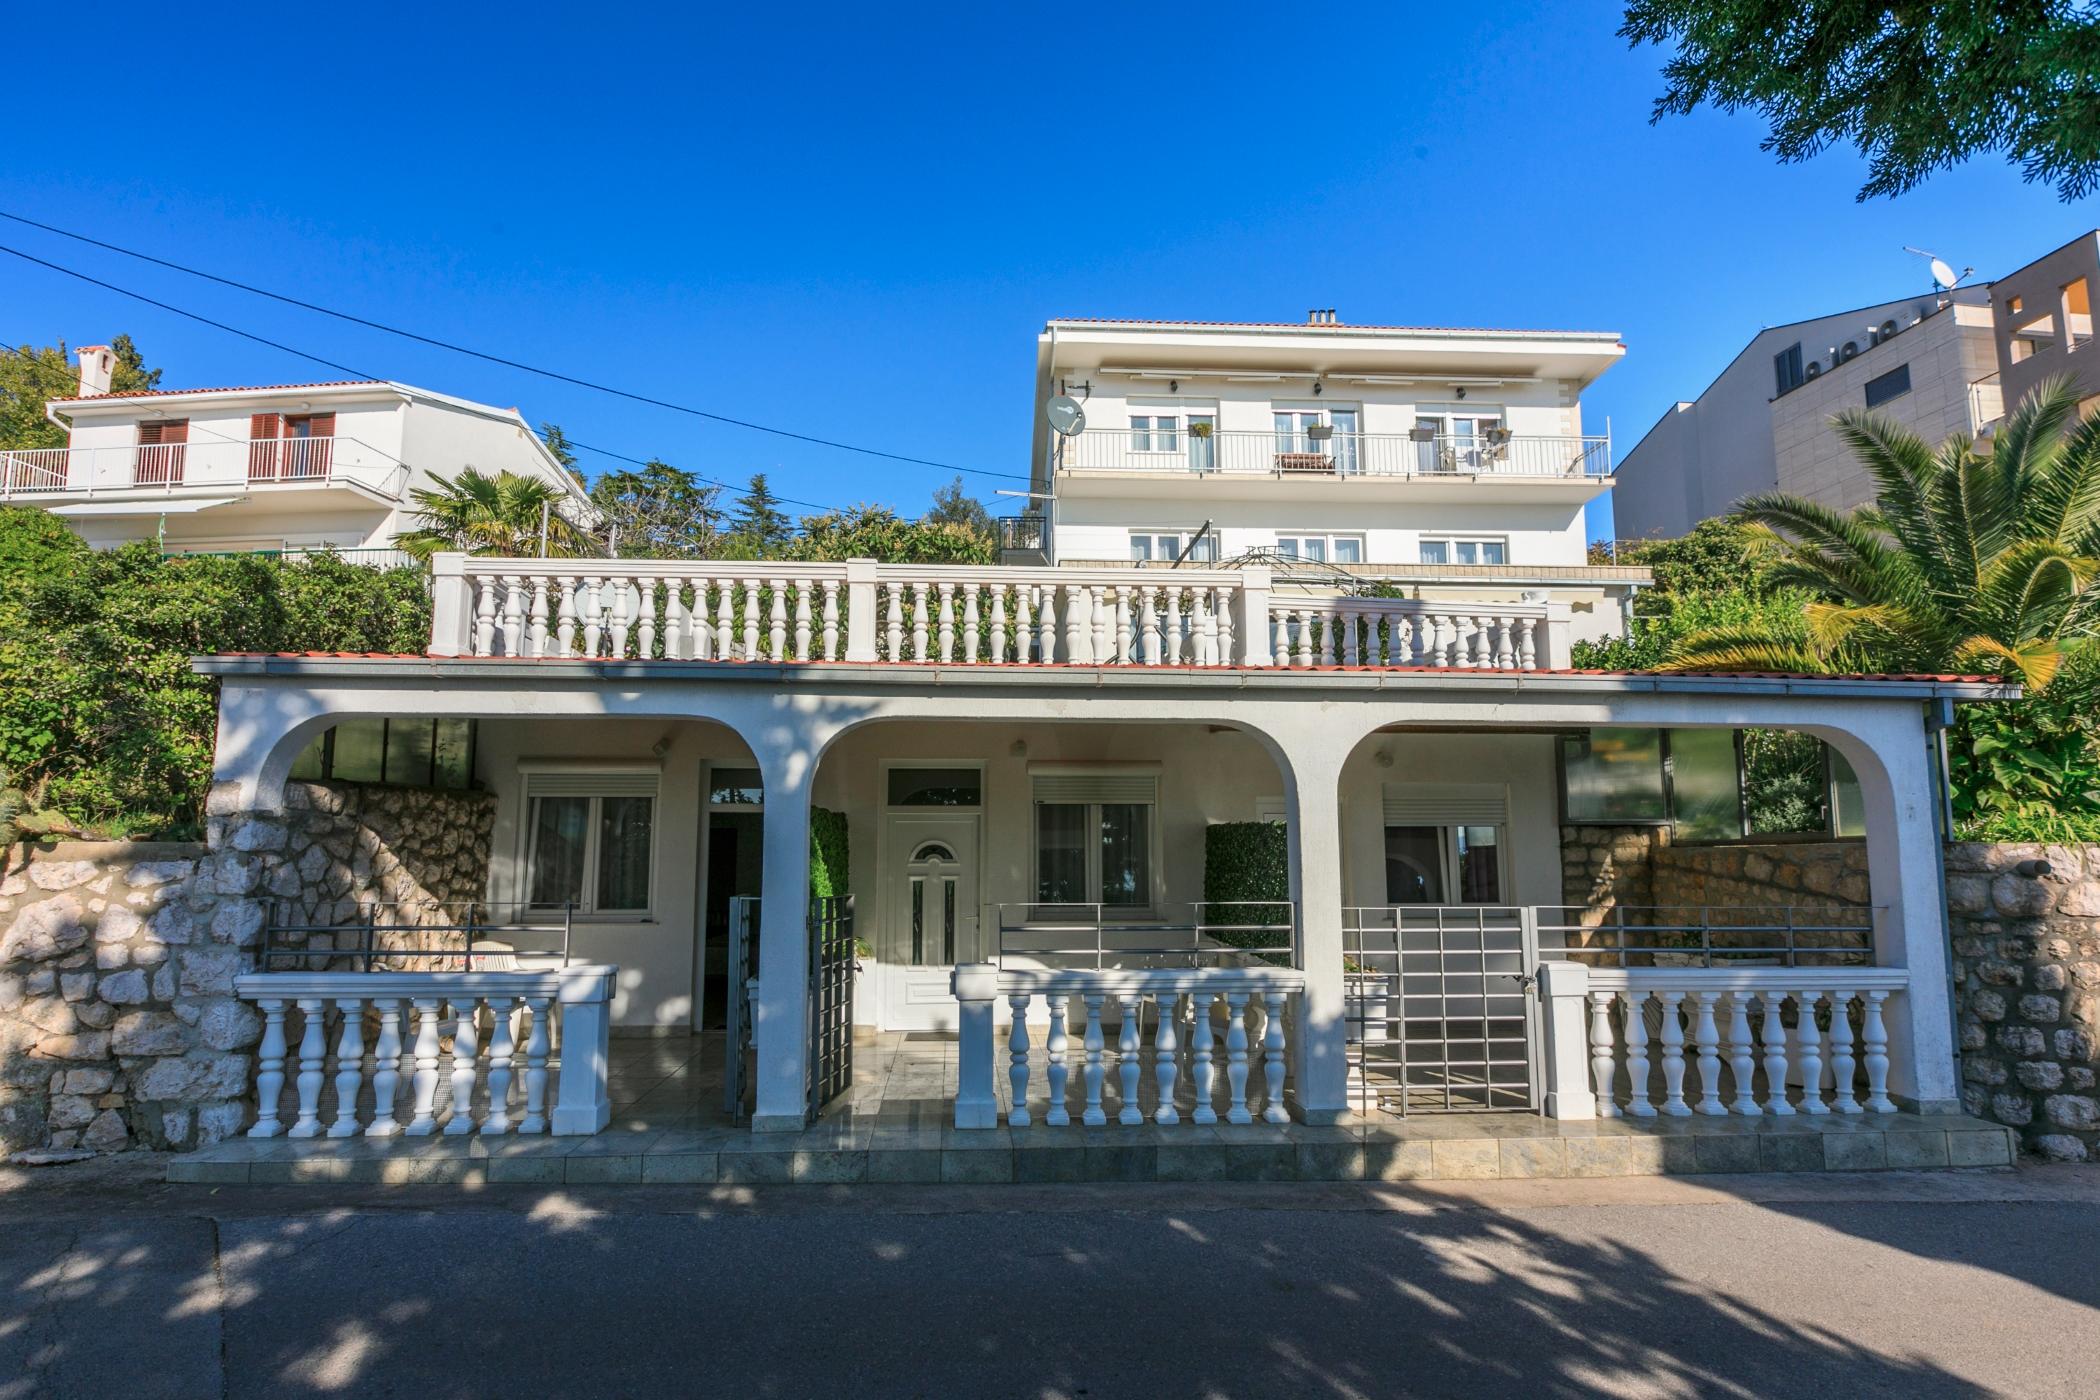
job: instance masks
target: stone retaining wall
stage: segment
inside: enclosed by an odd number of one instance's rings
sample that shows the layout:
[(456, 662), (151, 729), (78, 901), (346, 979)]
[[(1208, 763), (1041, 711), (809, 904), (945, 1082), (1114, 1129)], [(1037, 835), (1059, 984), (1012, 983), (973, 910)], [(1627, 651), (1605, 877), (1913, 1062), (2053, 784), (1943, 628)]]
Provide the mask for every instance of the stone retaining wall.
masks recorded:
[(186, 1148), (227, 1138), (244, 1124), (259, 1017), (233, 996), (233, 978), (253, 967), (269, 900), (282, 899), (301, 918), (324, 924), (344, 921), (367, 899), (453, 904), (479, 898), (485, 887), (493, 801), (485, 795), (333, 784), (292, 784), (284, 813), (211, 813), (207, 844), (72, 842), (0, 849), (0, 1149)]
[(2100, 1072), (2100, 844), (2079, 847), (1962, 843), (1948, 847), (1947, 868), (1964, 1084), (1963, 1101), (1968, 1112), (2017, 1129), (2029, 1150), (2060, 1161), (2100, 1158), (2100, 1096), (2096, 1096), (2096, 1072)]
[(1665, 827), (1563, 826), (1561, 835), (1564, 902), (1599, 910), (1616, 904), (1668, 906), (1866, 906), (1870, 901), (1866, 848), (1861, 841), (1785, 841), (1698, 845), (1673, 844)]

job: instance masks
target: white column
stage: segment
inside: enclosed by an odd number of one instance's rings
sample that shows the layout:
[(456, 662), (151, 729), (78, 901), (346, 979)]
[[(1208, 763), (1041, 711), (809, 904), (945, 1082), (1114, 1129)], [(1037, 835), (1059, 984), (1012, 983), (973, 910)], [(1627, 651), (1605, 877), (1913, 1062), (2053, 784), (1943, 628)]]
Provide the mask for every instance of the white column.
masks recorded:
[(800, 1131), (806, 1123), (808, 1061), (809, 889), (810, 792), (817, 743), (812, 735), (793, 751), (764, 750), (758, 753), (764, 786), (760, 936), (760, 990), (755, 1008), (756, 1104), (752, 1122), (753, 1131)]
[(438, 553), (431, 558), (433, 619), (430, 651), (433, 656), (456, 656), (470, 654), (473, 648), (474, 608), (473, 590), (464, 575), (465, 554), (460, 553)]
[(877, 640), (879, 610), (876, 560), (863, 558), (847, 560), (847, 639), (844, 660), (851, 662), (873, 662), (878, 659)]
[(1589, 967), (1578, 963), (1548, 962), (1539, 967), (1539, 994), (1543, 1003), (1544, 1053), (1544, 1113), (1552, 1119), (1591, 1120), (1598, 1114), (1597, 1092), (1592, 1080), (1591, 1048), (1589, 1041), (1588, 987)]
[(1296, 1091), (1301, 1117), (1309, 1124), (1333, 1124), (1348, 1115), (1346, 1026), (1344, 1008), (1340, 814), (1338, 794), (1341, 768), (1356, 737), (1355, 731), (1322, 724), (1315, 718), (1300, 731), (1275, 736), (1283, 750), (1286, 785), (1292, 806), (1288, 832), (1289, 889), (1298, 920), (1297, 965), (1306, 975), (1296, 1047)]
[[(1235, 590), (1234, 601), (1237, 612), (1233, 629), (1236, 644), (1241, 653), (1235, 664), (1253, 668), (1272, 666), (1269, 613), (1272, 583), (1271, 571), (1264, 565), (1242, 570), (1239, 589)], [(1234, 658), (1227, 658), (1227, 664), (1234, 664)]]
[[(994, 1006), (997, 995), (997, 969), (993, 964), (977, 963), (959, 965), (952, 975), (952, 985), (958, 1004), (958, 1074), (953, 1123), (957, 1129), (989, 1129), (998, 1127), (997, 1104), (994, 1086)], [(761, 969), (769, 953), (762, 945)]]
[(561, 1034), (556, 1102), (551, 1118), (551, 1134), (558, 1136), (592, 1135), (604, 1128), (611, 1118), (608, 1081), (610, 1016), (616, 966), (584, 963), (563, 969), (558, 997), (561, 1008)]

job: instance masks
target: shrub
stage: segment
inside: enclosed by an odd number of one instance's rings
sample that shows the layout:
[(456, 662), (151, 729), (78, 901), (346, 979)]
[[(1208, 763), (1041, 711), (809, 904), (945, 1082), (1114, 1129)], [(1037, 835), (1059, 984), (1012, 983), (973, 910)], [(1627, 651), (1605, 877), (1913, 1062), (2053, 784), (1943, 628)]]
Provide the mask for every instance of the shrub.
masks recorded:
[[(1235, 925), (1256, 924), (1275, 918), (1278, 911), (1267, 902), (1289, 900), (1287, 826), (1274, 821), (1218, 823), (1206, 827), (1203, 897), (1207, 904), (1206, 923)], [(1256, 930), (1218, 932), (1219, 941), (1243, 948), (1276, 942), (1275, 935)]]
[(811, 813), (811, 863), (810, 886), (812, 899), (843, 896), (850, 892), (848, 822), (845, 813), (814, 807)]

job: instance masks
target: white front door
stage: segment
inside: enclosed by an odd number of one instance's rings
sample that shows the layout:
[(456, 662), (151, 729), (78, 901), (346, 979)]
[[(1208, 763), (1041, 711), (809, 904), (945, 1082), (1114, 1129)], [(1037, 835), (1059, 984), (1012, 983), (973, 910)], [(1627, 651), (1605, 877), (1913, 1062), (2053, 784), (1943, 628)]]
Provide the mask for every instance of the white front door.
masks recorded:
[(977, 876), (978, 819), (974, 816), (893, 814), (886, 818), (883, 917), (876, 958), (883, 971), (883, 1028), (893, 1030), (954, 1029), (957, 1020), (949, 974), (957, 963), (986, 960), (991, 951), (981, 945)]

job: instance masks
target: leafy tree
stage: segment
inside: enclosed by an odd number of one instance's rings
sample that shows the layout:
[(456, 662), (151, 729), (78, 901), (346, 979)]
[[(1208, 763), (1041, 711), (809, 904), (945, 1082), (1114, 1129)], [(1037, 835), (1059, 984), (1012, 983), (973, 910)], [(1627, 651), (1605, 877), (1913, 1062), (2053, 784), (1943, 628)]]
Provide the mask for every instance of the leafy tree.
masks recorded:
[(921, 518), (924, 523), (954, 525), (991, 539), (997, 531), (989, 508), (966, 491), (962, 478), (958, 475), (948, 484), (935, 490), (932, 500), (932, 508)]
[(691, 474), (656, 459), (638, 471), (611, 472), (601, 475), (591, 492), (592, 502), (606, 518), (609, 542), (622, 557), (655, 558), (709, 558), (720, 550), (722, 516), (717, 504), (719, 488), (701, 482)]
[(864, 504), (847, 510), (803, 517), (801, 532), (784, 551), (787, 558), (808, 561), (836, 561), (859, 557), (892, 563), (980, 564), (996, 562), (996, 544), (990, 537), (953, 523), (905, 520), (886, 507)]
[(555, 484), (505, 471), (490, 475), (470, 466), (451, 479), (434, 475), (435, 488), (416, 488), (411, 494), (417, 506), (418, 529), (400, 537), (398, 546), (421, 560), (441, 551), (532, 557), (540, 555), (543, 528), (548, 556), (570, 557), (595, 553), (589, 538), (564, 512), (570, 499)]
[(2001, 152), (2021, 166), (2026, 179), (2054, 182), (2061, 200), (2080, 199), (2100, 187), (2100, 19), (2089, 0), (1958, 0), (1954, 3), (1894, 4), (1873, 0), (1630, 0), (1620, 35), (1633, 43), (1676, 47), (1663, 72), (1669, 86), (1654, 108), (1654, 121), (1712, 104), (1726, 111), (1754, 109), (1771, 125), (1762, 147), (1792, 164), (1849, 141), (1869, 160), (1869, 176), (1859, 198), (1903, 194), (1929, 175), (1982, 153)]
[(573, 445), (559, 425), (543, 421), (540, 425), (540, 437), (551, 455), (581, 484), (586, 484), (584, 475), (577, 465), (579, 459)]
[(1813, 593), (1798, 624), (1771, 616), (1699, 629), (1679, 640), (1665, 664), (1676, 669), (1939, 672), (1971, 669), (2014, 672), (2031, 691), (2044, 688), (2064, 661), (2067, 648), (2088, 644), (2100, 614), (2100, 419), (2076, 423), (2077, 390), (2061, 380), (2045, 383), (2012, 411), (1988, 456), (1957, 436), (1936, 451), (1883, 415), (1854, 410), (1839, 416), (1837, 429), (1877, 484), (1877, 503), (1846, 513), (1779, 491), (1746, 498), (1738, 510), (1773, 556), (1770, 580)]
[(1757, 547), (1757, 536), (1740, 521), (1722, 516), (1702, 521), (1681, 538), (1621, 542), (1604, 562), (1646, 567), (1654, 573), (1654, 586), (1635, 595), (1636, 616), (1660, 616), (1671, 612), (1676, 598), (1686, 593), (1739, 592), (1749, 600), (1763, 597), (1772, 591), (1769, 560)]
[(793, 530), (788, 518), (779, 508), (779, 499), (771, 492), (764, 472), (751, 476), (746, 493), (737, 500), (731, 521), (732, 551), (735, 557), (765, 558), (777, 556), (793, 537)]
[[(77, 393), (79, 375), (68, 347), (62, 342), (52, 346), (0, 347), (0, 451), (66, 447), (66, 431), (45, 416), (45, 407), (49, 400)], [(130, 336), (121, 334), (110, 344), (113, 354), (112, 393), (140, 392), (158, 387), (162, 371), (148, 368)]]
[(42, 512), (0, 509), (0, 551), (27, 540), (41, 560), (12, 575), (0, 593), (0, 766), (25, 792), (24, 806), (59, 813), (78, 830), (149, 837), (195, 835), (210, 776), (216, 728), (217, 682), (191, 671), (190, 657), (207, 652), (319, 650), (419, 652), (428, 644), (428, 589), (416, 569), (370, 569), (326, 555), (288, 561), (256, 555), (163, 557), (149, 541), (103, 552), (40, 537), (13, 518)]

